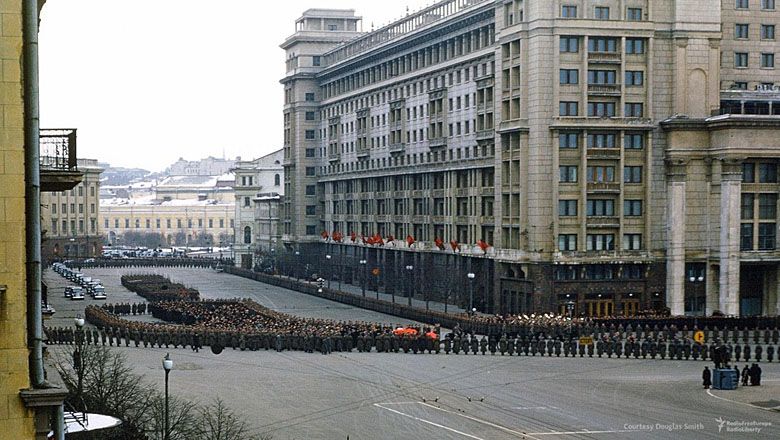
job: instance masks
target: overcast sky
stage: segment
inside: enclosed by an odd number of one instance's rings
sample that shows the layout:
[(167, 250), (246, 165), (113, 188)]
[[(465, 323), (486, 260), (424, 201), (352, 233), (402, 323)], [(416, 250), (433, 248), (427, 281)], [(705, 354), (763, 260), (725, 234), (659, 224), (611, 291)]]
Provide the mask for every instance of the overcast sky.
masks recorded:
[(282, 147), (282, 88), (278, 81), (284, 76), (284, 52), (277, 46), (294, 31), (294, 21), (308, 8), (353, 8), (363, 19), (363, 30), (369, 30), (372, 22), (378, 27), (404, 15), (408, 5), (412, 12), (433, 1), (288, 0), (284, 1), (238, 0), (48, 0), (42, 11), (40, 37), (40, 77), (41, 123), (44, 128), (78, 128), (78, 157), (94, 158), (119, 166), (141, 167), (154, 171), (161, 170), (180, 157), (191, 160), (209, 156), (252, 159)]

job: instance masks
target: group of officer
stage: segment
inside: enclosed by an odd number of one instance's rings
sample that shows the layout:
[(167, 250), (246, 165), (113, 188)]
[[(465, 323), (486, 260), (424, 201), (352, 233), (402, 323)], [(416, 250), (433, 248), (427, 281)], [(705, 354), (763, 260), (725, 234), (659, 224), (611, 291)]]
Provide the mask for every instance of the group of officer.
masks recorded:
[(102, 307), (108, 311), (109, 313), (121, 316), (134, 315), (143, 315), (147, 313), (147, 303), (143, 302), (135, 303), (104, 304)]

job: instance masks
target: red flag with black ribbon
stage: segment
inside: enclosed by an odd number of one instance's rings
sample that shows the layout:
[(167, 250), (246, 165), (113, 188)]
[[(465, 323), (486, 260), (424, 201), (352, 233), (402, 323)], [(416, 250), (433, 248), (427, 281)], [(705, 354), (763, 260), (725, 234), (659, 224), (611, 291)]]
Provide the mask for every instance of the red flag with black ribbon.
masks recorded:
[(409, 247), (411, 247), (415, 242), (414, 236), (408, 235), (407, 234), (406, 241)]
[(329, 235), (327, 231), (323, 230), (320, 235), (321, 235), (322, 238), (326, 240), (328, 239)]
[(458, 248), (459, 245), (457, 240), (451, 240), (450, 243), (451, 249), (452, 247), (453, 252), (457, 252)]
[(443, 251), (444, 248), (444, 244), (443, 240), (439, 237), (436, 237), (434, 241), (436, 247)]
[(491, 246), (486, 242), (485, 241), (480, 239), (481, 240), (478, 240), (477, 244), (482, 250), (482, 251), (486, 253), (488, 248)]

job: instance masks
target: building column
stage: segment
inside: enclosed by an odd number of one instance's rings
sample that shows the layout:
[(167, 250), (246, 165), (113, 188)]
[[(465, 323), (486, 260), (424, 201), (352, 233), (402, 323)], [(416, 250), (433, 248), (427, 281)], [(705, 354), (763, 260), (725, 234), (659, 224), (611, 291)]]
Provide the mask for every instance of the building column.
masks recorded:
[(726, 159), (721, 162), (721, 195), (720, 218), (720, 275), (719, 280), (720, 288), (719, 301), (720, 311), (727, 315), (739, 315), (740, 254), (740, 217), (741, 183), (742, 175), (741, 164), (740, 160)]
[(686, 223), (686, 175), (687, 161), (679, 159), (669, 159), (667, 163), (667, 255), (666, 262), (667, 266), (666, 283), (666, 305), (670, 308), (672, 316), (684, 315), (685, 283), (685, 245)]

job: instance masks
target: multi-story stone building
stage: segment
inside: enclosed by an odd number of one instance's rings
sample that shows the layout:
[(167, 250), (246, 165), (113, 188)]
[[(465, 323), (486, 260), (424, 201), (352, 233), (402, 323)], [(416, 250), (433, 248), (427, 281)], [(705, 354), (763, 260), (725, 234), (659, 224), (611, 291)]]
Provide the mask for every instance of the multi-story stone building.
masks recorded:
[(42, 192), (41, 199), (42, 229), (46, 230), (42, 244), (42, 257), (45, 263), (56, 259), (100, 257), (103, 240), (99, 229), (98, 216), (100, 205), (99, 191), (102, 168), (98, 166), (97, 160), (87, 159), (79, 159), (77, 163), (78, 169), (84, 174), (80, 183), (72, 189), (53, 192)]
[[(282, 217), (285, 241), (312, 263), (335, 261), (335, 273), (348, 281), (364, 279), (356, 270), (360, 259), (377, 268), (382, 288), (466, 300), (472, 280), (477, 308), (493, 313), (568, 312), (589, 315), (632, 314), (643, 309), (670, 308), (673, 314), (777, 314), (780, 307), (777, 232), (777, 159), (780, 155), (775, 65), (775, 1), (589, 0), (445, 0), (363, 35), (352, 10), (307, 10), (296, 23), (296, 32), (281, 45), (287, 54), (284, 113), (285, 200)], [(362, 244), (361, 240), (330, 241), (334, 231), (396, 239), (379, 246)], [(339, 259), (319, 258), (326, 252), (339, 254)]]
[(127, 244), (126, 233), (139, 234), (159, 234), (164, 244), (171, 246), (198, 246), (205, 247), (228, 246), (233, 242), (234, 218), (235, 209), (234, 204), (207, 199), (201, 200), (196, 199), (163, 201), (154, 199), (112, 199), (103, 201), (100, 210), (100, 224), (104, 235), (110, 244)]
[(237, 239), (234, 245), (235, 265), (249, 269), (254, 267), (261, 253), (268, 253), (280, 245), (279, 210), (284, 188), (282, 184), (283, 166), (282, 168), (283, 150), (277, 151), (251, 161), (238, 161), (233, 171), (235, 175), (234, 189), (235, 193), (235, 228), (234, 235)]

